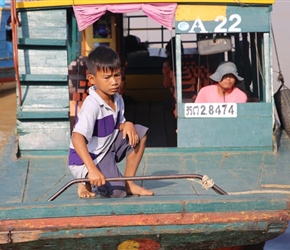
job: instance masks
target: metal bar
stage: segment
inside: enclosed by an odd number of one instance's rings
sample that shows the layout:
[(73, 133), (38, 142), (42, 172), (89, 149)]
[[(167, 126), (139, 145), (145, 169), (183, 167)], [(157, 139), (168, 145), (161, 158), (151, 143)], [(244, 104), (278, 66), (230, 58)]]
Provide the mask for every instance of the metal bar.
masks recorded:
[[(144, 176), (124, 177), (118, 177), (106, 178), (106, 181), (110, 182), (113, 181), (125, 181), (152, 180), (156, 180), (177, 179), (197, 179), (202, 180), (203, 176), (204, 175), (194, 174), (180, 174), (178, 175), (170, 175), (150, 176)], [(84, 182), (89, 182), (89, 178), (79, 178), (81, 179), (76, 179), (72, 180), (66, 184), (58, 191), (48, 199), (48, 201), (52, 201), (58, 197), (61, 194), (68, 188), (74, 184)], [(215, 192), (221, 195), (227, 195), (227, 193), (215, 184), (211, 187)]]

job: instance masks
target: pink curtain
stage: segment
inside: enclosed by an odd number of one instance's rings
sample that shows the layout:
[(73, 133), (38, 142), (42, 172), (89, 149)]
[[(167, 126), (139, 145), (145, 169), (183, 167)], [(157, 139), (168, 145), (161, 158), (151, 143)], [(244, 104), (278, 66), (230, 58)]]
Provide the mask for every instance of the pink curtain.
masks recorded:
[(115, 13), (126, 13), (133, 12), (141, 10), (149, 17), (162, 25), (168, 29), (172, 30), (175, 13), (177, 7), (177, 3), (154, 3), (150, 4), (124, 4), (102, 5), (77, 5), (73, 6), (73, 7), (80, 32), (95, 22), (103, 15), (108, 11)]

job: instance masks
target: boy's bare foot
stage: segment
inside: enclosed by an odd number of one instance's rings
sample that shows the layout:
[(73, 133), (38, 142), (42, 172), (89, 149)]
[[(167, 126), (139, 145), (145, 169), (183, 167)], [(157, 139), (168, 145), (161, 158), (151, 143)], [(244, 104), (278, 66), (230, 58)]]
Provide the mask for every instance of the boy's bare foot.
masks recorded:
[(151, 196), (155, 194), (150, 190), (144, 188), (138, 185), (133, 182), (128, 182), (126, 183), (127, 193), (129, 194), (145, 196)]
[(91, 191), (91, 187), (90, 183), (86, 183), (84, 186), (82, 183), (79, 183), (78, 186), (78, 196), (81, 198), (90, 198), (96, 196), (96, 194), (92, 192)]

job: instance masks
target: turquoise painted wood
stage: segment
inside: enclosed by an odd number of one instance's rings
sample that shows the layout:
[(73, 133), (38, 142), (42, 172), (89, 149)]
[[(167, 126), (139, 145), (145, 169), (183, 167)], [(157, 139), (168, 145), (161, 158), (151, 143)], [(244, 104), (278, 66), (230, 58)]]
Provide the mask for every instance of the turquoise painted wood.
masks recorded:
[(20, 75), (20, 80), (23, 80), (24, 83), (34, 85), (32, 84), (44, 85), (43, 82), (52, 82), (48, 85), (54, 84), (56, 85), (63, 84), (63, 86), (65, 82), (67, 82), (68, 75), (47, 74), (34, 74), (36, 75), (30, 74), (22, 74), (24, 75)]
[(66, 46), (67, 41), (64, 39), (38, 39), (24, 38), (20, 38), (18, 42), (19, 44), (19, 46), (24, 45), (31, 45), (48, 46)]
[[(39, 86), (32, 85), (28, 86), (22, 86), (22, 93), (24, 93), (22, 102), (22, 106), (18, 108), (17, 118), (22, 119), (37, 118), (36, 114), (39, 114), (40, 117), (45, 118), (44, 112), (48, 114), (48, 118), (53, 118), (53, 113), (55, 116), (58, 112), (57, 118), (68, 118), (68, 88), (63, 86)], [(34, 113), (35, 117), (31, 116), (29, 117), (24, 114)]]
[(178, 115), (179, 113), (178, 122), (178, 147), (187, 147), (200, 148), (206, 150), (206, 148), (243, 148), (241, 149), (251, 148), (263, 150), (272, 150), (272, 103), (246, 103), (244, 104), (238, 104), (238, 116), (235, 118), (185, 118), (184, 111), (185, 113), (184, 104), (179, 104)]
[[(204, 19), (197, 17), (188, 17), (189, 20), (175, 21), (176, 34), (176, 45), (177, 53), (176, 57), (177, 65), (177, 108), (178, 112), (177, 125), (178, 132), (177, 137), (177, 146), (181, 148), (192, 148), (199, 151), (216, 150), (272, 150), (273, 146), (272, 134), (274, 122), (274, 117), (272, 97), (272, 91), (273, 85), (271, 73), (271, 60), (269, 56), (271, 54), (270, 27), (270, 18), (271, 6), (224, 6), (224, 9), (217, 5), (217, 11), (220, 10), (223, 21), (219, 21), (213, 16)], [(243, 40), (236, 39), (235, 48), (239, 47), (241, 41), (243, 46), (248, 45), (247, 38), (249, 35), (256, 36), (256, 32), (263, 32), (263, 40), (256, 38), (260, 43), (257, 47), (259, 48), (263, 47), (263, 52), (259, 51), (261, 65), (261, 70), (258, 77), (255, 71), (251, 72), (252, 78), (250, 78), (249, 70), (250, 64), (248, 63), (249, 55), (245, 53), (243, 55), (239, 54), (239, 48), (233, 53), (228, 52), (227, 57), (237, 60), (238, 71), (244, 70), (241, 75), (245, 78), (245, 89), (249, 91), (251, 85), (254, 90), (256, 97), (258, 97), (257, 91), (258, 87), (260, 91), (258, 101), (252, 103), (238, 104), (238, 118), (185, 118), (185, 102), (188, 102), (183, 96), (181, 80), (181, 34), (185, 33), (189, 34), (193, 33), (201, 35), (209, 35), (209, 37), (221, 33), (226, 33), (230, 34), (239, 33)], [(256, 47), (255, 44), (251, 44), (252, 47)], [(224, 32), (219, 32), (221, 28)], [(252, 83), (257, 83), (254, 87)]]
[(266, 6), (256, 6), (244, 5), (242, 6), (225, 6), (226, 10), (220, 9), (220, 14), (217, 14), (217, 16), (205, 17), (204, 20), (199, 16), (193, 16), (192, 20), (188, 20), (176, 21), (176, 34), (189, 33), (204, 33), (202, 34), (211, 33), (229, 33), (252, 32), (270, 32), (270, 14), (272, 10), (272, 7)]
[(65, 9), (54, 9), (48, 10), (42, 9), (38, 11), (20, 10), (19, 15), (20, 20), (21, 24), (21, 28), (18, 31), (18, 37), (19, 39), (23, 38), (28, 39), (26, 38), (33, 39), (66, 39), (67, 30), (66, 21), (67, 13)]
[(19, 139), (19, 151), (21, 155), (34, 154), (38, 152), (47, 152), (47, 154), (55, 154), (67, 152), (70, 135), (69, 112), (68, 78), (67, 29), (67, 9), (44, 10), (39, 11), (35, 11), (23, 10), (19, 14), (21, 25), (18, 29), (18, 34), (19, 40), (18, 47), (19, 75), (21, 83), (22, 102), (17, 109), (17, 131)]
[(67, 53), (66, 48), (57, 50), (53, 46), (53, 50), (49, 50), (45, 47), (42, 49), (36, 48), (38, 49), (30, 49), (25, 47), (25, 49), (18, 49), (19, 65), (19, 72), (22, 76), (22, 74), (33, 75), (37, 74), (56, 75), (65, 76), (68, 74), (67, 63)]

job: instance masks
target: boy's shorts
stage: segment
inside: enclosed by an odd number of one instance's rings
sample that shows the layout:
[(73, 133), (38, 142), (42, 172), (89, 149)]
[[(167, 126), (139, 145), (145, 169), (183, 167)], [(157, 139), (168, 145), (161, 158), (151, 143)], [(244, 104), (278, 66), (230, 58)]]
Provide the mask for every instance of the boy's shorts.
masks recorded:
[[(127, 157), (134, 149), (129, 144), (129, 138), (123, 139), (123, 132), (119, 131), (118, 135), (108, 151), (100, 162), (96, 163), (95, 160), (96, 165), (106, 178), (113, 177), (123, 177), (118, 168), (117, 163), (123, 160), (125, 156)], [(99, 187), (93, 187), (93, 191), (103, 196), (108, 197), (124, 197), (128, 194), (126, 192), (125, 181), (114, 181), (112, 182), (108, 182), (104, 185)], [(75, 178), (87, 178), (88, 171), (85, 165), (73, 165), (69, 167), (72, 173)], [(138, 124), (134, 125), (140, 140), (147, 134), (148, 128)]]

